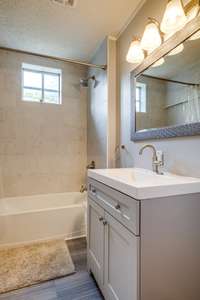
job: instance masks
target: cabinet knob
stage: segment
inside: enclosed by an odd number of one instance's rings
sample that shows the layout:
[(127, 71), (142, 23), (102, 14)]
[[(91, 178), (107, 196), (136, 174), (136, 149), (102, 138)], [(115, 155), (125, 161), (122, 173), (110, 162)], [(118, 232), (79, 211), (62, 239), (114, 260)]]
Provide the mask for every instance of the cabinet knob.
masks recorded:
[(103, 217), (99, 217), (99, 221), (102, 222), (104, 220)]
[(105, 226), (108, 224), (106, 220), (104, 220), (103, 223), (104, 227)]
[(93, 194), (96, 194), (96, 189), (93, 188), (92, 191)]
[(117, 204), (115, 207), (116, 210), (120, 210), (121, 208), (120, 204)]

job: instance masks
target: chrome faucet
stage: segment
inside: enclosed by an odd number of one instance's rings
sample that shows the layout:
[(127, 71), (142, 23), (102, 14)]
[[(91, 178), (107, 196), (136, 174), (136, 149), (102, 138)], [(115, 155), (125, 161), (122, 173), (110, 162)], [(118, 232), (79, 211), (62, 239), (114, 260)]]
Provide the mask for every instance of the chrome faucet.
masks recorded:
[(160, 171), (160, 167), (164, 165), (164, 157), (162, 151), (156, 151), (156, 148), (152, 145), (148, 144), (144, 146), (140, 149), (139, 154), (140, 155), (142, 155), (144, 150), (144, 149), (148, 148), (152, 149), (153, 153), (152, 162), (153, 173), (154, 172), (159, 175), (163, 175), (164, 174)]

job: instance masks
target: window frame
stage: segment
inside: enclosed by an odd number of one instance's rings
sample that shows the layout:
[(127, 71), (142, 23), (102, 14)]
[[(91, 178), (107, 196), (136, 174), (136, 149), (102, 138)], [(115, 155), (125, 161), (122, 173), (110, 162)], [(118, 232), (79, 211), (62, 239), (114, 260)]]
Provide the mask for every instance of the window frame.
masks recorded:
[[(147, 88), (146, 84), (141, 82), (137, 82), (136, 84), (135, 95), (135, 105), (136, 113), (147, 113)], [(139, 89), (140, 90), (139, 94), (141, 99), (137, 100), (137, 89)], [(137, 110), (137, 103), (139, 103), (139, 110)], [(141, 108), (145, 107), (144, 108), (144, 109)]]
[[(23, 101), (39, 103), (46, 104), (51, 104), (58, 105), (62, 104), (62, 96), (61, 98), (62, 92), (62, 73), (61, 69), (52, 68), (44, 67), (38, 65), (34, 65), (28, 64), (23, 63), (21, 68), (22, 72), (22, 99)], [(38, 73), (41, 74), (42, 78), (42, 84), (41, 88), (40, 88), (24, 85), (24, 72)], [(58, 77), (58, 90), (52, 89), (47, 89), (44, 87), (44, 83), (45, 75), (52, 75), (56, 77)], [(33, 101), (25, 98), (24, 95), (24, 89), (34, 90), (37, 91), (41, 91), (42, 98), (37, 101)], [(58, 95), (58, 102), (51, 102), (45, 101), (45, 92), (50, 92), (59, 94)]]

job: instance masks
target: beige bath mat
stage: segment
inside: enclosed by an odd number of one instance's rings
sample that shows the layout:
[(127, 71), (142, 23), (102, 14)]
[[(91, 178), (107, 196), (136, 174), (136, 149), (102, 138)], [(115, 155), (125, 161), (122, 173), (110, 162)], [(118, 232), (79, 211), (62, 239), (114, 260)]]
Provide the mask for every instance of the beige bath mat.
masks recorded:
[(19, 246), (0, 247), (0, 293), (4, 293), (13, 290), (32, 285), (41, 282), (63, 276), (68, 275), (74, 272), (74, 266), (67, 246), (65, 240), (51, 240), (49, 241), (45, 241), (32, 243), (27, 245)]

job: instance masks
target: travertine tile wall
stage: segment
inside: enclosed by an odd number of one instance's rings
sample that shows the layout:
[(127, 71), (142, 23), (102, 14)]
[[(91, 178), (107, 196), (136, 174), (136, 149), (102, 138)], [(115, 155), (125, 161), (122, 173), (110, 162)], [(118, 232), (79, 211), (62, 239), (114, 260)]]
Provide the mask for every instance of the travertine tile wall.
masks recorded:
[(169, 82), (167, 92), (167, 99), (169, 103), (166, 111), (168, 124), (169, 126), (173, 125), (189, 123), (194, 122), (192, 123), (199, 122), (200, 118), (200, 91), (199, 87), (185, 86), (184, 88), (182, 85), (174, 84), (170, 84)]
[[(87, 73), (87, 68), (83, 67), (28, 55), (19, 54), (0, 50), (0, 172), (0, 193), (3, 192), (3, 197), (48, 193), (52, 193), (74, 191), (78, 191), (85, 178), (87, 134), (87, 89), (80, 88), (79, 82), (81, 77), (85, 77)], [(43, 104), (27, 102), (22, 102), (21, 91), (21, 66), (23, 62), (58, 68), (62, 68), (62, 105)]]
[[(168, 83), (167, 88), (167, 92), (166, 105), (168, 106), (167, 113), (168, 124), (171, 125), (184, 124), (190, 122), (198, 122), (200, 119), (200, 90), (198, 86), (185, 86), (178, 84)], [(181, 71), (172, 79), (186, 82), (199, 82), (200, 78), (200, 61), (196, 61), (196, 63), (192, 65), (185, 64), (185, 67), (181, 69)], [(179, 105), (173, 105), (177, 103)]]
[(165, 126), (166, 123), (165, 110), (164, 111), (166, 96), (166, 84), (164, 81), (152, 79), (153, 78), (148, 78), (141, 76), (140, 76), (138, 81), (146, 84), (146, 92), (147, 96), (146, 107), (146, 113), (137, 113), (136, 124), (136, 126), (137, 130), (141, 130), (151, 128), (157, 128)]

